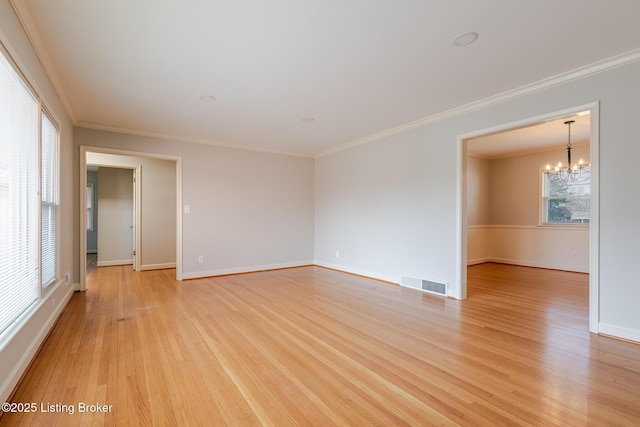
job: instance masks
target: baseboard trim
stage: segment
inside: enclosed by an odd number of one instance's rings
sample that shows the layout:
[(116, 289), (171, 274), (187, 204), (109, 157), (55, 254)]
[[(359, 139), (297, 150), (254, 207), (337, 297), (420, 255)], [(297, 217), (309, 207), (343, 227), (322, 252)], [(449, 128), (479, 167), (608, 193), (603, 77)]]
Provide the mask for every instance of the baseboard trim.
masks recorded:
[(144, 265), (140, 266), (139, 271), (155, 270), (164, 269), (169, 269), (176, 268), (176, 263), (174, 262), (172, 263), (168, 263), (154, 264)]
[(635, 343), (640, 343), (640, 330), (636, 330), (613, 325), (604, 323), (599, 323), (599, 327), (598, 332), (601, 335), (605, 335), (626, 340), (631, 341)]
[[(22, 355), (18, 362), (5, 381), (0, 386), (0, 401), (7, 402), (13, 392), (30, 365), (58, 318), (66, 307), (70, 300), (74, 292), (73, 287), (70, 286), (62, 299), (55, 309), (51, 313), (29, 345), (27, 349)], [(34, 311), (34, 313), (44, 305), (49, 303), (49, 298), (42, 299), (39, 305)], [(60, 286), (64, 286), (62, 283)]]
[[(475, 264), (490, 262), (504, 264), (521, 266), (528, 267), (540, 268), (564, 271), (583, 273), (589, 273), (588, 269), (584, 269), (572, 267), (569, 266), (556, 264), (539, 262), (534, 262), (523, 260), (508, 259), (488, 257), (486, 258), (482, 258), (482, 262), (475, 262), (481, 259), (473, 260)], [(474, 265), (469, 263), (467, 261), (467, 265)]]
[(313, 261), (300, 261), (296, 262), (280, 263), (273, 264), (252, 266), (237, 268), (229, 268), (205, 271), (185, 273), (182, 276), (183, 280), (227, 275), (249, 273), (272, 270), (309, 266), (315, 265)]
[(373, 272), (368, 270), (353, 268), (342, 265), (320, 261), (316, 261), (313, 263), (317, 266), (339, 271), (364, 277), (379, 280), (390, 283), (398, 285), (400, 284), (400, 278), (395, 276), (388, 275), (377, 272)]
[(468, 260), (467, 263), (468, 266), (480, 264), (490, 262), (492, 262), (490, 257), (482, 257), (484, 258), (479, 258), (471, 260)]
[(132, 265), (133, 263), (133, 259), (128, 259), (130, 260), (124, 260), (104, 261), (98, 261), (97, 264), (98, 267), (111, 266), (128, 265)]

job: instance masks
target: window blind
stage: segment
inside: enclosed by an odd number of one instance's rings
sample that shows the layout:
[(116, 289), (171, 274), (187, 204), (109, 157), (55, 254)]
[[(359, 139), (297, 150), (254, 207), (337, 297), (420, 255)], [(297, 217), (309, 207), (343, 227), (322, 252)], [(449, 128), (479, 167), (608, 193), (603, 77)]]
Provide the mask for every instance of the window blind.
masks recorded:
[(0, 154), (0, 244), (0, 333), (19, 317), (39, 296), (39, 196), (39, 132), (40, 106), (36, 98), (1, 50), (0, 51)]
[(41, 173), (42, 177), (41, 192), (41, 283), (44, 288), (57, 278), (57, 258), (56, 243), (57, 217), (59, 201), (58, 180), (58, 133), (55, 126), (43, 111), (41, 121)]

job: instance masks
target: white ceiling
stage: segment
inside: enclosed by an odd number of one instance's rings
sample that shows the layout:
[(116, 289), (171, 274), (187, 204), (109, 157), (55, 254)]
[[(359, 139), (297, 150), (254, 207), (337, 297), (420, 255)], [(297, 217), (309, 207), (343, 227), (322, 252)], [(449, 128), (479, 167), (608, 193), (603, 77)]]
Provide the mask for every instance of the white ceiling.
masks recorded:
[(569, 128), (566, 122), (572, 119), (571, 128), (571, 140), (572, 146), (579, 146), (588, 145), (590, 141), (590, 112), (586, 111), (579, 114), (558, 118), (529, 126), (469, 139), (467, 143), (467, 154), (492, 159), (527, 153), (558, 149), (559, 153), (563, 153), (569, 139)]
[[(493, 0), (269, 0), (118, 0), (98, 1), (76, 0), (12, 0), (51, 78), (76, 125), (304, 155), (312, 155), (417, 120), (589, 64), (640, 48), (640, 0), (547, 0), (531, 1)], [(471, 46), (457, 47), (451, 43), (456, 34), (475, 31), (480, 38)], [(201, 102), (201, 95), (214, 95), (215, 102)], [(310, 117), (316, 120), (309, 123), (301, 120)]]

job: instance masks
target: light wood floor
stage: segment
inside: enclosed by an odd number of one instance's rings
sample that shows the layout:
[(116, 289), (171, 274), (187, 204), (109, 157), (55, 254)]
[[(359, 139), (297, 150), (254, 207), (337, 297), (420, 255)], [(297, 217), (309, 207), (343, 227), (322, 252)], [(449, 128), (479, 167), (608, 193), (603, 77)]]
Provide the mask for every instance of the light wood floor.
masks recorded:
[[(75, 294), (10, 401), (73, 405), (75, 413), (3, 414), (0, 425), (205, 425), (340, 426), (359, 425), (533, 425), (537, 426), (640, 425), (640, 349), (638, 345), (587, 333), (588, 277), (583, 274), (491, 264), (469, 268), (469, 299), (461, 302), (317, 267), (310, 267), (176, 282), (174, 269), (133, 273), (130, 267), (98, 267), (88, 277), (87, 292)], [(79, 402), (113, 406), (107, 414), (78, 413)]]

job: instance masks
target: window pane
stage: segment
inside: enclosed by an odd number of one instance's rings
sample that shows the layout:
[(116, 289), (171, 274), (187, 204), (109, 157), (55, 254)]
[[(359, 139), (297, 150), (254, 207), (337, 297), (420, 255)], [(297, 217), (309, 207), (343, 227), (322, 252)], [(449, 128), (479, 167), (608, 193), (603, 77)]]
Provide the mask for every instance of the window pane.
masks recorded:
[(43, 287), (53, 282), (57, 278), (56, 259), (56, 227), (57, 223), (56, 218), (56, 207), (51, 205), (43, 204), (42, 207), (42, 237), (41, 235), (42, 264), (41, 268), (42, 282)]
[(4, 55), (0, 49), (0, 257), (0, 334), (28, 308), (38, 297), (39, 274), (38, 269), (39, 207), (38, 139), (39, 105), (37, 100)]
[(547, 206), (547, 222), (554, 224), (562, 224), (589, 223), (590, 215), (590, 198), (560, 198), (558, 199), (548, 199)]
[(41, 191), (42, 197), (41, 224), (41, 280), (43, 288), (53, 282), (57, 276), (57, 250), (56, 246), (57, 236), (57, 210), (59, 201), (58, 180), (58, 131), (44, 111), (41, 115), (42, 177)]
[(580, 182), (555, 182), (549, 179), (545, 176), (544, 178), (545, 182), (545, 196), (549, 197), (566, 196), (589, 196), (590, 194), (591, 172), (589, 167), (585, 167), (581, 172), (580, 178)]
[(555, 175), (548, 176), (542, 172), (543, 192), (543, 196), (542, 200), (544, 216), (544, 223), (551, 224), (588, 224), (590, 219), (590, 200), (591, 178), (591, 171), (590, 167), (586, 167), (581, 170), (578, 182), (558, 182), (553, 179)]
[(49, 203), (58, 204), (58, 132), (55, 126), (46, 114), (42, 113), (42, 144), (42, 200)]

